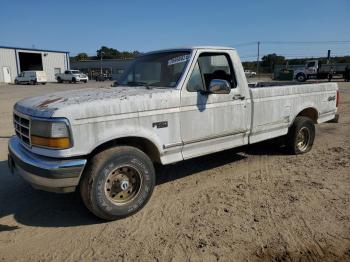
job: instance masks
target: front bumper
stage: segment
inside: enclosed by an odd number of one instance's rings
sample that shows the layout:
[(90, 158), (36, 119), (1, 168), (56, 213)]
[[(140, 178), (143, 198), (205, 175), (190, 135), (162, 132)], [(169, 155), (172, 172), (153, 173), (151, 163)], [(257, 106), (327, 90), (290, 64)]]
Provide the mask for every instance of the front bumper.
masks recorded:
[(59, 159), (46, 157), (35, 154), (29, 151), (22, 146), (16, 136), (13, 136), (9, 141), (8, 147), (9, 151), (8, 162), (11, 172), (18, 174), (33, 186), (34, 188), (52, 192), (66, 193), (67, 192), (73, 192), (78, 184), (87, 161), (86, 159)]
[(88, 78), (86, 77), (75, 77), (76, 79), (76, 81), (80, 81), (80, 82), (84, 81), (88, 81)]

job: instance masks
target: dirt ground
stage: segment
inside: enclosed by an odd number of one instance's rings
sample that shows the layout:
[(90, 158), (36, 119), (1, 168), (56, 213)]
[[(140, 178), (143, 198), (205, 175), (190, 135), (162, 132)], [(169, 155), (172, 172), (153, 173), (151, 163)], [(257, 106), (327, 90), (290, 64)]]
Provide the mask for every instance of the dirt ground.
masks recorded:
[(11, 112), (13, 103), (22, 98), (60, 90), (95, 85), (91, 84), (67, 85), (49, 84), (45, 86), (0, 86), (0, 261), (90, 261), (97, 260), (120, 261), (257, 261), (350, 261), (350, 84), (339, 83), (341, 91), (340, 124), (328, 123), (317, 126), (317, 134), (313, 150), (305, 155), (295, 156), (287, 155), (284, 150), (271, 143), (264, 143), (223, 152), (164, 167), (159, 167), (157, 186), (149, 203), (138, 213), (128, 218), (113, 222), (102, 222), (88, 212), (75, 194), (59, 195), (34, 190), (20, 178), (10, 174), (7, 165), (7, 142), (12, 133)]

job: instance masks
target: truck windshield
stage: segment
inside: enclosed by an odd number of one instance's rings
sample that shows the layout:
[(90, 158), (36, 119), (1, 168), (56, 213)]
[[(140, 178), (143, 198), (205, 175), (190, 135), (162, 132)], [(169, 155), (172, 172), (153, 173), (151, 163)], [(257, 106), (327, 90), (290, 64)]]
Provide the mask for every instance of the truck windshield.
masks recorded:
[(130, 67), (125, 72), (120, 78), (118, 82), (119, 85), (138, 86), (163, 87), (170, 88), (176, 86), (190, 58), (190, 51), (175, 51), (173, 52), (164, 52), (145, 55), (140, 57), (136, 59)]
[(315, 62), (308, 62), (307, 67), (315, 67)]

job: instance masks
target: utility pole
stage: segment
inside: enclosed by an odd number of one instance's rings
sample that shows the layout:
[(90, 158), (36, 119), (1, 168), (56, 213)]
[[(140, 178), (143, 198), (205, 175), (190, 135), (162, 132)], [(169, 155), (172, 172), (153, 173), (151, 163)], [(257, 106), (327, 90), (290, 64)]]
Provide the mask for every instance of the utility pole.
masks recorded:
[(258, 51), (257, 58), (257, 76), (259, 76), (259, 66), (260, 52), (260, 41), (258, 41), (257, 44)]
[(104, 52), (102, 50), (100, 53), (100, 73), (102, 76), (102, 64), (103, 56)]

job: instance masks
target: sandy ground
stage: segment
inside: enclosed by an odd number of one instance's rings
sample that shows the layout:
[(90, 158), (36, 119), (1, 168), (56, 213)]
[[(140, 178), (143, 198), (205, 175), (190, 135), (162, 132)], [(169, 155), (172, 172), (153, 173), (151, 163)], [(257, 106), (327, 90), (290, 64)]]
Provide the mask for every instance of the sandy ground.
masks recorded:
[(109, 223), (98, 220), (88, 212), (75, 194), (59, 195), (34, 190), (20, 178), (10, 174), (6, 163), (8, 137), (12, 135), (11, 112), (13, 103), (21, 98), (64, 89), (80, 88), (92, 84), (64, 85), (52, 84), (45, 86), (0, 87), (0, 261), (90, 261), (97, 260), (130, 261), (136, 260), (147, 261), (259, 261), (263, 260), (290, 261), (350, 261), (350, 84), (339, 83), (341, 89), (340, 124), (327, 123), (317, 126), (317, 135), (313, 150), (307, 154), (299, 156), (286, 155), (284, 150), (271, 143), (264, 143), (215, 154), (164, 167), (158, 168), (158, 184), (150, 201), (142, 211), (129, 218)]

